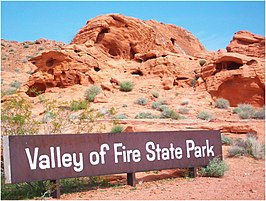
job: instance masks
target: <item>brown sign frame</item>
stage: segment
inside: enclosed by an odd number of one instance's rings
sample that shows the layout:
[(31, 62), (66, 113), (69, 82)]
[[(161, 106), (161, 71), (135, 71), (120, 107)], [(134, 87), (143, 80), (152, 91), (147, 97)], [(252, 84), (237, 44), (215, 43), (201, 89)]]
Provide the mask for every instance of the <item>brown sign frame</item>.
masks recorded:
[(222, 148), (220, 131), (216, 130), (195, 130), (191, 131), (169, 131), (147, 132), (125, 133), (83, 134), (34, 135), (16, 136), (3, 136), (4, 148), (4, 159), (5, 183), (12, 183), (29, 182), (37, 180), (57, 180), (65, 178), (106, 175), (124, 173), (131, 173), (156, 170), (182, 168), (192, 168), (206, 166), (210, 160), (217, 156), (222, 159)]

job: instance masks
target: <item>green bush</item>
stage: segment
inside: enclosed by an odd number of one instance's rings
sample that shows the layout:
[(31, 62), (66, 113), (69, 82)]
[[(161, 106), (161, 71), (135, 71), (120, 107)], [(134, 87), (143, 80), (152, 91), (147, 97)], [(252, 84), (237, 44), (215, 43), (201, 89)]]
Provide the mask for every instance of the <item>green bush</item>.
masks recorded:
[(223, 146), (224, 144), (227, 145), (231, 145), (233, 142), (234, 141), (230, 138), (222, 134), (221, 135), (221, 139)]
[(163, 119), (164, 118), (170, 118), (176, 120), (180, 119), (181, 118), (179, 114), (175, 111), (171, 109), (168, 108), (163, 110), (161, 115)]
[(76, 111), (80, 110), (87, 109), (88, 105), (88, 101), (87, 100), (83, 100), (75, 101), (77, 100), (72, 100), (70, 103), (70, 110), (72, 111)]
[(92, 86), (86, 90), (85, 94), (86, 98), (89, 102), (93, 102), (95, 97), (99, 94), (100, 94), (101, 90), (99, 86), (93, 85), (95, 86)]
[(36, 134), (39, 129), (39, 123), (33, 119), (32, 118), (32, 113), (31, 111), (32, 107), (31, 103), (22, 98), (10, 99), (6, 101), (2, 104), (1, 111), (1, 130), (3, 135), (17, 135), (32, 134)]
[(124, 81), (119, 84), (121, 92), (122, 91), (127, 92), (132, 91), (134, 86), (132, 82), (130, 81)]
[(209, 177), (220, 177), (224, 176), (225, 172), (228, 171), (228, 165), (227, 165), (224, 160), (223, 162), (220, 158), (216, 157), (214, 159), (210, 161), (206, 168), (202, 168), (200, 169), (200, 173), (202, 176)]
[(202, 67), (206, 62), (206, 60), (202, 59), (201, 60), (200, 58), (199, 63)]
[(111, 130), (111, 133), (119, 133), (123, 132), (123, 127), (119, 125), (114, 126)]
[(151, 114), (153, 113), (146, 112), (142, 112), (138, 114), (135, 116), (135, 119), (155, 119), (160, 118), (158, 116)]
[(141, 105), (146, 105), (148, 101), (146, 98), (142, 97), (141, 97), (137, 99), (135, 103)]
[(29, 48), (29, 45), (26, 44), (22, 46), (25, 48)]
[(213, 118), (212, 114), (208, 112), (203, 111), (201, 112), (197, 115), (197, 118), (204, 120), (212, 120)]
[(220, 98), (216, 100), (214, 104), (215, 107), (218, 108), (223, 109), (227, 109), (228, 108), (230, 104), (229, 101), (223, 98)]

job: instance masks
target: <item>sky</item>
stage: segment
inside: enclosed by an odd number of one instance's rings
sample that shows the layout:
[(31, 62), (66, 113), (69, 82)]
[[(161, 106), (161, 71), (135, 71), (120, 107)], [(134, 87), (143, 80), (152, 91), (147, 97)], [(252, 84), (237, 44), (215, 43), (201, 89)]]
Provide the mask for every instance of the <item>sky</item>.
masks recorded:
[(180, 26), (193, 33), (207, 49), (215, 51), (219, 49), (224, 49), (230, 42), (235, 32), (242, 30), (247, 30), (257, 34), (265, 36), (265, 5), (264, 1), (104, 1), (14, 1), (1, 1), (1, 38), (7, 40), (15, 40), (20, 42), (27, 41), (33, 41), (40, 38), (44, 38), (52, 40), (61, 41), (68, 44), (78, 32), (86, 23), (90, 19), (103, 14), (118, 13), (144, 20), (148, 20), (152, 19), (167, 24), (172, 24)]

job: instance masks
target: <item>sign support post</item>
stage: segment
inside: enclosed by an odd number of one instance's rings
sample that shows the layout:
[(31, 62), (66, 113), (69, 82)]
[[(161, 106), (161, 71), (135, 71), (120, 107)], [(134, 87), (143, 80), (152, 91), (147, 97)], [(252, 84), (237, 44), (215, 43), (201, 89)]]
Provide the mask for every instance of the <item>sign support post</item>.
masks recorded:
[(135, 187), (136, 185), (136, 179), (135, 172), (131, 173), (127, 173), (127, 184), (132, 186)]
[(61, 196), (60, 189), (60, 180), (50, 180), (53, 186), (53, 190), (51, 194), (52, 198), (60, 199), (60, 194)]

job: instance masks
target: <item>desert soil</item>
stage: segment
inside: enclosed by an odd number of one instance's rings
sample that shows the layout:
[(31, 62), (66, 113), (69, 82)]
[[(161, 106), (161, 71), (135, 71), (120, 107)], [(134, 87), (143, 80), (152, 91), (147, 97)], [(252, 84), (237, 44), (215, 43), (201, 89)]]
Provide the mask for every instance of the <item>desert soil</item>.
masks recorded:
[(61, 199), (68, 200), (90, 199), (91, 200), (195, 200), (265, 200), (265, 161), (252, 159), (248, 157), (230, 158), (226, 156), (227, 152), (228, 146), (223, 146), (224, 158), (229, 167), (229, 171), (227, 171), (224, 177), (218, 178), (201, 177), (191, 178), (184, 177), (182, 170), (163, 170), (158, 172), (144, 172), (136, 174), (138, 184), (134, 187), (126, 185), (126, 175), (121, 175), (107, 176), (106, 178), (110, 183), (117, 184), (125, 184), (115, 186), (117, 187), (95, 188), (93, 189), (85, 188), (78, 192), (61, 195)]

